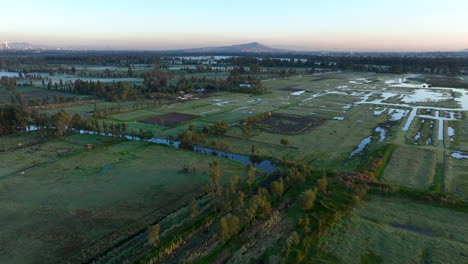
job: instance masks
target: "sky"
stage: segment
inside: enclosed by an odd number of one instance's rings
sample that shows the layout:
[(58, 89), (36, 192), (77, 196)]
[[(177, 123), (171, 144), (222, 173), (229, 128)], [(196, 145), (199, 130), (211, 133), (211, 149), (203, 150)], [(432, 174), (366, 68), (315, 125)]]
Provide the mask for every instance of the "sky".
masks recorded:
[(258, 42), (274, 47), (301, 50), (328, 51), (456, 51), (468, 48), (468, 0), (462, 0), (234, 0), (79, 0), (0, 0), (0, 41), (19, 42), (28, 42), (33, 44), (63, 47), (86, 47), (98, 49), (133, 50), (162, 50), (238, 44), (252, 42)]

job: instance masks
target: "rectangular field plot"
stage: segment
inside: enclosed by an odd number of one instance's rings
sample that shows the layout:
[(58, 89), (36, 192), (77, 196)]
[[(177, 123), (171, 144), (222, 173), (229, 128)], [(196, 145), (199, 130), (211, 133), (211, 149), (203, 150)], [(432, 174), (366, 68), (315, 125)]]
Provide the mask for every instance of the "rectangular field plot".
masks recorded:
[(413, 145), (437, 145), (437, 134), (436, 126), (437, 120), (430, 119), (418, 117), (414, 119), (412, 124), (406, 136), (406, 143)]
[(436, 163), (436, 153), (431, 150), (420, 149), (413, 147), (400, 146), (393, 152), (389, 162), (382, 176), (382, 180), (402, 186), (407, 187), (423, 189), (427, 189), (432, 185), (435, 173)]
[(468, 249), (466, 238), (468, 234), (468, 225), (463, 225), (467, 220), (464, 213), (414, 202), (410, 200), (390, 197), (386, 198), (379, 196), (370, 196), (369, 200), (361, 203), (352, 215), (342, 220), (334, 227), (332, 232), (322, 239), (321, 248), (326, 255), (334, 261), (326, 262), (312, 262), (316, 263), (346, 263), (350, 264), (373, 263), (467, 263), (468, 259), (466, 253)]
[(447, 136), (446, 140), (448, 147), (455, 150), (464, 151), (468, 151), (468, 112), (463, 112), (463, 121), (453, 121), (447, 122)]
[(446, 163), (445, 172), (444, 185), (445, 191), (451, 195), (467, 200), (468, 198), (468, 159), (457, 159), (451, 156), (446, 156)]
[(141, 120), (139, 122), (148, 124), (152, 124), (164, 126), (171, 126), (186, 122), (199, 118), (200, 116), (195, 115), (172, 112), (173, 113), (170, 113)]

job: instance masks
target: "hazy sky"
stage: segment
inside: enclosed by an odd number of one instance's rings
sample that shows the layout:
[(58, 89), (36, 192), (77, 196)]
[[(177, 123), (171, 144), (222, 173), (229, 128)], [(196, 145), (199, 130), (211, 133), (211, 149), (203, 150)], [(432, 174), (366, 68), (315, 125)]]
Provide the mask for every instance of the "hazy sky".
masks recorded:
[(0, 0), (0, 41), (22, 41), (38, 44), (62, 46), (85, 46), (118, 49), (140, 49), (153, 50), (238, 44), (257, 41), (271, 46), (313, 50), (393, 51), (406, 51), (457, 50), (468, 48), (468, 0), (231, 0), (54, 0)]

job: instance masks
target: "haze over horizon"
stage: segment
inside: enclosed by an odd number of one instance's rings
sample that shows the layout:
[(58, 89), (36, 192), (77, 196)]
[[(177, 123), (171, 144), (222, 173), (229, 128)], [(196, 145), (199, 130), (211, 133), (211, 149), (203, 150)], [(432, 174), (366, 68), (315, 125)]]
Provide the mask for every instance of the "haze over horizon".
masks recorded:
[(189, 1), (146, 1), (142, 0), (126, 1), (96, 1), (84, 0), (79, 2), (71, 1), (37, 1), (28, 0), (20, 2), (11, 1), (0, 4), (3, 10), (2, 21), (9, 21), (0, 25), (0, 41), (27, 42), (37, 45), (64, 47), (86, 47), (94, 49), (133, 50), (164, 50), (232, 45), (251, 42), (258, 42), (277, 48), (285, 48), (297, 50), (332, 51), (458, 51), (468, 48), (468, 22), (464, 14), (468, 7), (468, 2), (461, 0), (438, 1), (434, 0), (418, 1), (389, 0), (377, 1), (362, 0), (352, 1), (313, 1), (295, 0), (286, 2), (261, 0), (255, 1), (241, 0), (227, 3), (213, 0)]

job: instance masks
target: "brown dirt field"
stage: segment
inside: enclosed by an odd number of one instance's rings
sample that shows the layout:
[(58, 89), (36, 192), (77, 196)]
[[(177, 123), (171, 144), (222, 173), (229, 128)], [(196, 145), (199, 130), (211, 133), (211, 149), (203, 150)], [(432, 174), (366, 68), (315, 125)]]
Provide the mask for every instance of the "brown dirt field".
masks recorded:
[(272, 113), (271, 117), (255, 121), (251, 124), (255, 127), (260, 128), (272, 133), (291, 135), (292, 134), (304, 134), (309, 132), (316, 127), (322, 124), (325, 121), (320, 119), (315, 119), (303, 116), (298, 116), (286, 114), (278, 113)]
[(199, 118), (201, 116), (195, 115), (178, 113), (174, 112), (173, 112), (166, 114), (149, 118), (142, 120), (139, 121), (139, 122), (148, 124), (152, 124), (166, 126), (171, 126), (186, 122)]

